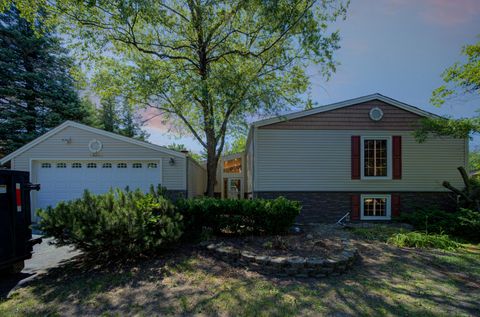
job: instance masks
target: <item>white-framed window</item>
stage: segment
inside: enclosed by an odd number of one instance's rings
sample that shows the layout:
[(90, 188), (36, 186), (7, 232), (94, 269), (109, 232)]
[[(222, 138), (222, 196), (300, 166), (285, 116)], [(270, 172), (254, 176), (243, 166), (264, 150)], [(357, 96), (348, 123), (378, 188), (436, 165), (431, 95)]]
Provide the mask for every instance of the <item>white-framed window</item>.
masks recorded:
[(153, 163), (151, 162), (147, 164), (147, 168), (151, 168), (154, 169), (158, 167), (157, 163)]
[(122, 169), (128, 168), (127, 167), (127, 163), (118, 163), (117, 166), (117, 168)]
[(88, 162), (90, 163), (87, 163), (87, 168), (91, 169), (93, 168), (97, 168), (97, 164), (92, 162)]
[(112, 168), (112, 163), (103, 163), (102, 166), (102, 168)]
[(391, 196), (382, 194), (365, 194), (361, 196), (361, 203), (360, 201), (361, 209), (361, 220), (391, 220)]
[(241, 173), (242, 169), (242, 159), (240, 158), (235, 158), (233, 159), (227, 160), (223, 162), (223, 172), (226, 173), (232, 173), (236, 174)]
[(361, 167), (362, 179), (390, 179), (392, 173), (391, 137), (361, 137)]
[(51, 163), (42, 163), (41, 166), (41, 168), (51, 168)]
[(63, 162), (60, 162), (56, 164), (56, 167), (59, 168), (66, 168), (67, 166), (67, 164)]
[(70, 167), (75, 168), (82, 168), (82, 163), (76, 162), (71, 164), (73, 165)]
[(142, 168), (142, 163), (134, 163), (131, 165), (133, 166), (131, 167), (135, 169)]

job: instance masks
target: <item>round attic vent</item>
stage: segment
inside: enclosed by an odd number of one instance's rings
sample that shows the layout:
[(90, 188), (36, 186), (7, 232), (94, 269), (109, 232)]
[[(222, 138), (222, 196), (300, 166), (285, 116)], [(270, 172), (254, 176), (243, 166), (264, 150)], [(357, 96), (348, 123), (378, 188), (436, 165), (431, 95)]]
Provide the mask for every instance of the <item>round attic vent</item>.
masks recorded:
[(101, 151), (103, 146), (101, 142), (101, 141), (94, 139), (90, 141), (88, 145), (89, 151), (94, 154), (95, 154)]
[(378, 121), (382, 119), (383, 117), (383, 112), (380, 108), (376, 107), (375, 107), (370, 110), (369, 115), (372, 121)]

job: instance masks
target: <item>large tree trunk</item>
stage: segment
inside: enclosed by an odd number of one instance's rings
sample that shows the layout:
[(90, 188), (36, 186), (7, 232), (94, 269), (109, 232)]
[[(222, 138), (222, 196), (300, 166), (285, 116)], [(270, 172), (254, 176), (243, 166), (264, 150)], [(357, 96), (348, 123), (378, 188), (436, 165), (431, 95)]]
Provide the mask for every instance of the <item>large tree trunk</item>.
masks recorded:
[(207, 183), (206, 196), (213, 197), (215, 192), (215, 187), (218, 161), (219, 157), (217, 156), (215, 143), (214, 141), (214, 137), (210, 136), (211, 137), (207, 137)]

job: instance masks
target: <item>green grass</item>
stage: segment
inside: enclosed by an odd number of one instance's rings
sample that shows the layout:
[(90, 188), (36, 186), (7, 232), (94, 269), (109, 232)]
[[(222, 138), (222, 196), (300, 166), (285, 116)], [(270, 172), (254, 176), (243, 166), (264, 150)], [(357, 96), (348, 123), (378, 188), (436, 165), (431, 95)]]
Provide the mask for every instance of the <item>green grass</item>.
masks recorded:
[(371, 227), (364, 227), (352, 228), (350, 229), (353, 234), (358, 237), (366, 240), (387, 242), (390, 237), (398, 233), (402, 233), (409, 232), (405, 229), (395, 227), (383, 225), (376, 225)]
[[(227, 316), (315, 316), (329, 315), (350, 316), (480, 316), (480, 250), (477, 245), (454, 251), (438, 251), (426, 249), (401, 249), (372, 239), (367, 242), (356, 242), (362, 257), (353, 270), (344, 275), (319, 279), (282, 279), (263, 276), (247, 270), (236, 268), (196, 252), (188, 252), (165, 255), (166, 260), (152, 260), (130, 265), (120, 264), (98, 267), (89, 263), (73, 262), (41, 276), (30, 284), (16, 291), (10, 299), (0, 301), (0, 316), (55, 316), (78, 315), (115, 316), (176, 316), (180, 315)], [(393, 229), (390, 236), (399, 233)]]
[(428, 248), (438, 249), (443, 250), (454, 251), (462, 247), (462, 245), (456, 241), (452, 239), (447, 235), (443, 234), (429, 234), (421, 232), (408, 232), (404, 233), (398, 233), (394, 234), (388, 238), (387, 243), (400, 247)]

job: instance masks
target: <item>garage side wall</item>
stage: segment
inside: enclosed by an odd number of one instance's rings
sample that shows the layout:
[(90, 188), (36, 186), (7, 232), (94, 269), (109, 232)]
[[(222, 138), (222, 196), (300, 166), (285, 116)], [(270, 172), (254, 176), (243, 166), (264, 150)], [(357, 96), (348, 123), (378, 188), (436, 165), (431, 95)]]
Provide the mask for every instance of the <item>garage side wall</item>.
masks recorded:
[(191, 158), (187, 159), (188, 165), (188, 197), (191, 198), (203, 196), (206, 190), (206, 184), (207, 176), (206, 169), (197, 162)]
[[(173, 191), (185, 191), (187, 186), (186, 181), (186, 158), (174, 157), (166, 153), (162, 153), (158, 151), (105, 136), (73, 127), (68, 127), (14, 158), (12, 167), (16, 170), (30, 171), (30, 164), (31, 160), (58, 160), (67, 159), (71, 160), (80, 159), (113, 159), (111, 160), (160, 159), (162, 162), (162, 185)], [(89, 151), (88, 146), (89, 142), (94, 139), (101, 141), (103, 145), (102, 150), (95, 156)], [(172, 157), (175, 162), (173, 165), (168, 163)], [(70, 140), (69, 144), (64, 140)]]

